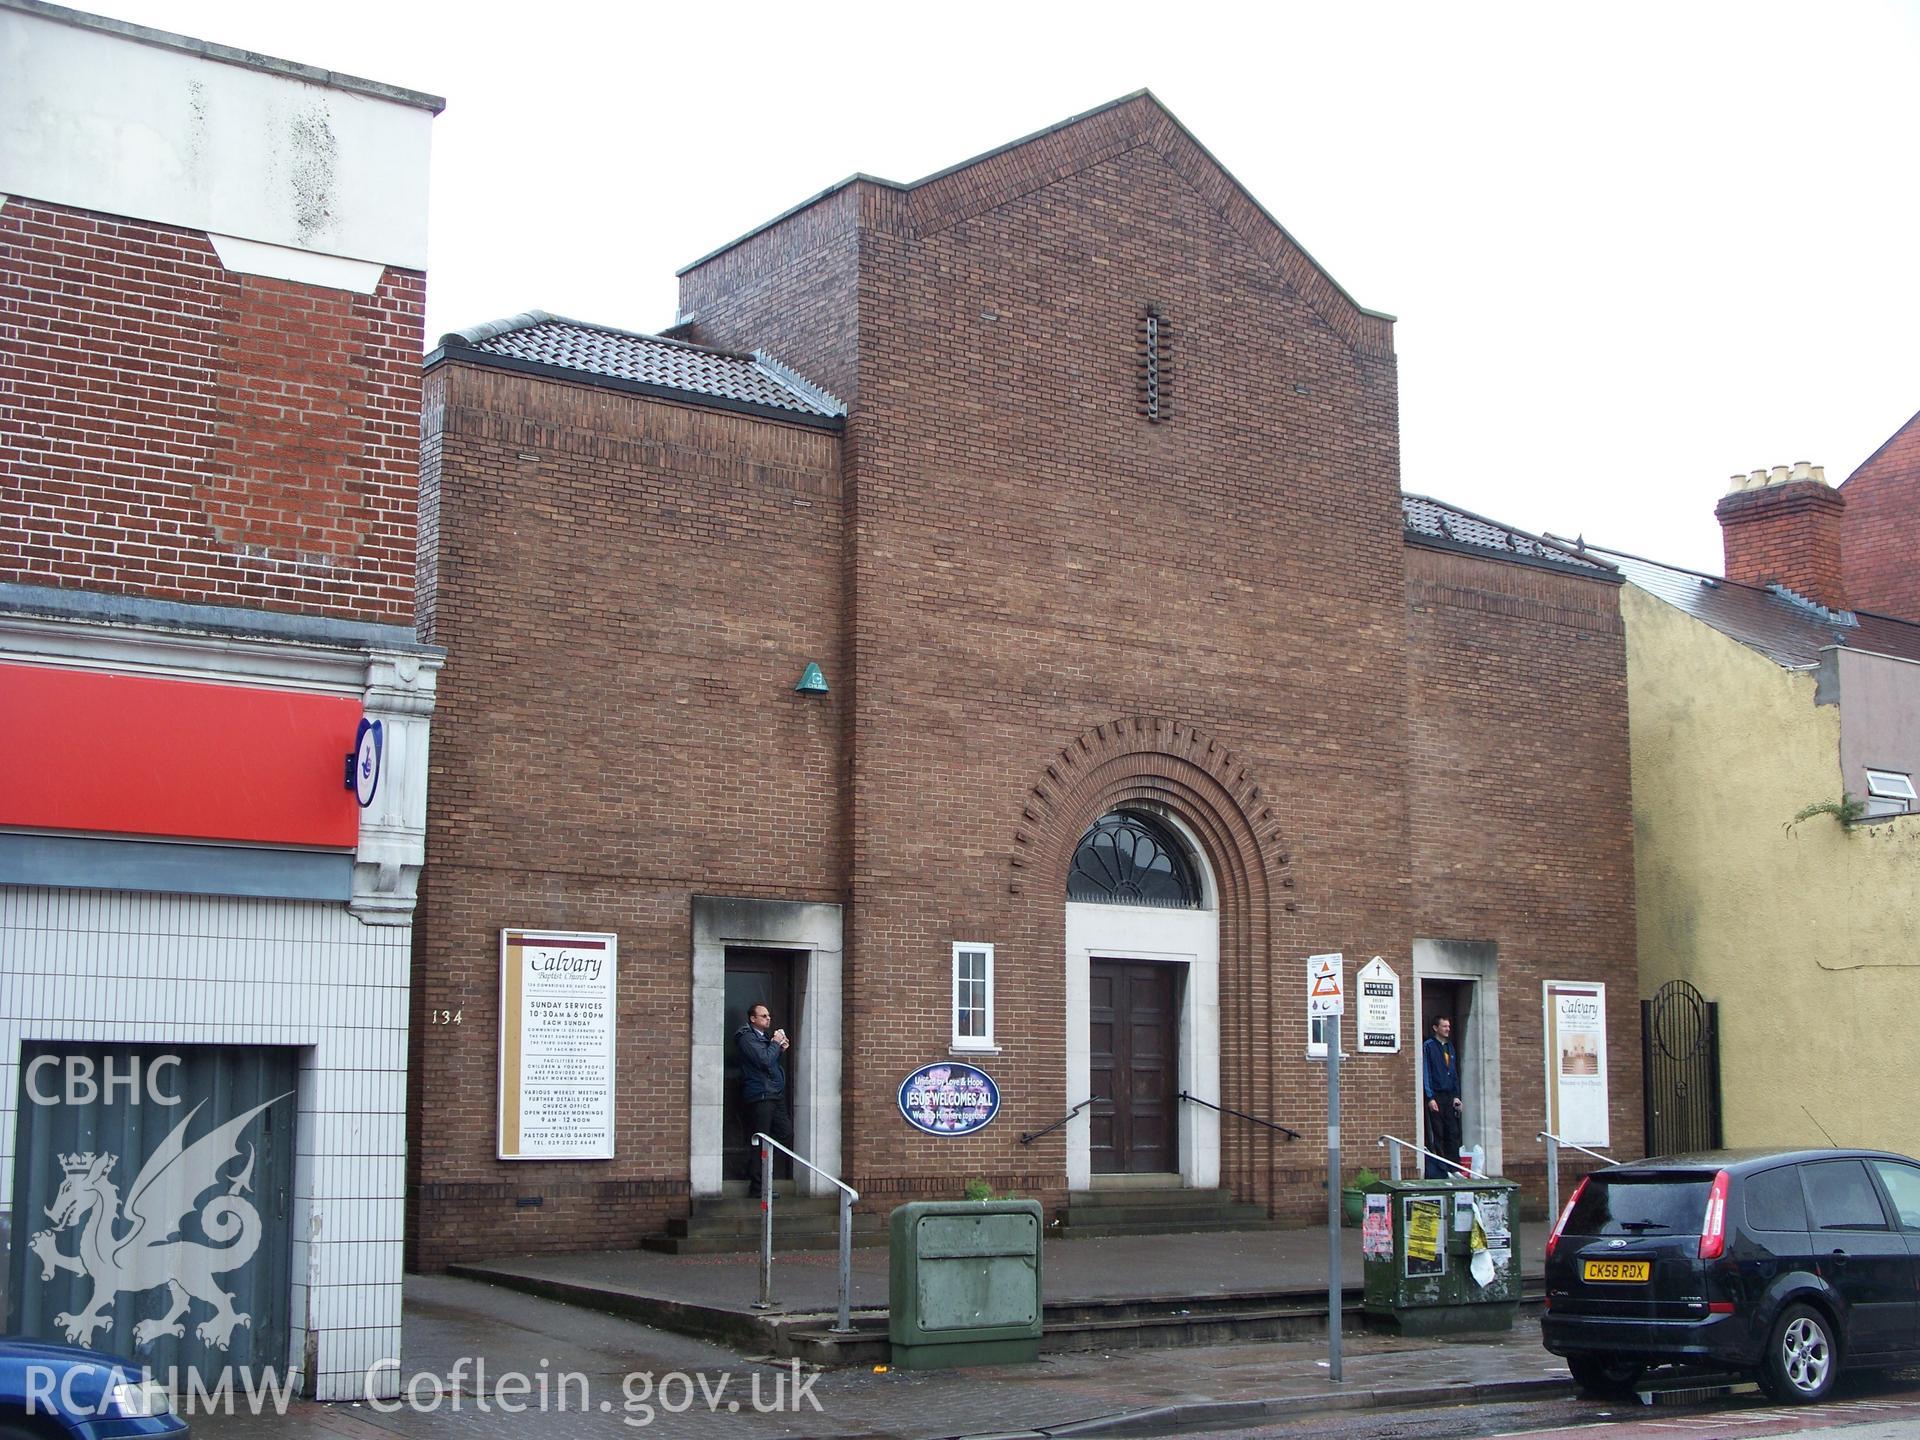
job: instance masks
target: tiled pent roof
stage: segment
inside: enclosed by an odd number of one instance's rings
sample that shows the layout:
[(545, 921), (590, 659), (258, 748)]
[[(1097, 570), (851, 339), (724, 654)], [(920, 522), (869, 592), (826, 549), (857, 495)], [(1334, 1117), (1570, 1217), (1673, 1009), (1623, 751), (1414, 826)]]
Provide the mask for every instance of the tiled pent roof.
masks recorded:
[(441, 339), (441, 353), (493, 357), (515, 367), (606, 380), (650, 392), (676, 392), (767, 412), (784, 412), (816, 420), (842, 418), (846, 407), (833, 396), (765, 354), (746, 355), (574, 321), (535, 310), (504, 320), (449, 334)]
[(1550, 568), (1588, 575), (1593, 578), (1616, 580), (1615, 568), (1605, 561), (1579, 553), (1571, 547), (1529, 534), (1425, 496), (1402, 494), (1405, 533), (1408, 542)]
[(1832, 612), (1777, 586), (1760, 587), (1714, 577), (1590, 545), (1586, 553), (1616, 565), (1630, 583), (1786, 667), (1805, 668), (1819, 664), (1821, 649), (1833, 645), (1920, 662), (1920, 625), (1865, 612)]

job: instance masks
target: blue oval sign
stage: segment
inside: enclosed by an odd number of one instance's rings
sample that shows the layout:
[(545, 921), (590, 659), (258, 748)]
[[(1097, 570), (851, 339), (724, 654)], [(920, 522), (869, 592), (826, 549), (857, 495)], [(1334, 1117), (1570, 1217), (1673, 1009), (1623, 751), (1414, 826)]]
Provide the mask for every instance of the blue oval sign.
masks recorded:
[(998, 1088), (987, 1072), (968, 1064), (946, 1061), (925, 1066), (911, 1074), (899, 1088), (899, 1109), (910, 1124), (925, 1133), (945, 1136), (964, 1135), (981, 1129), (996, 1116), (1000, 1103)]
[(363, 718), (359, 723), (353, 760), (353, 786), (359, 806), (364, 809), (370, 806), (377, 792), (382, 774), (384, 742), (384, 726), (382, 721)]

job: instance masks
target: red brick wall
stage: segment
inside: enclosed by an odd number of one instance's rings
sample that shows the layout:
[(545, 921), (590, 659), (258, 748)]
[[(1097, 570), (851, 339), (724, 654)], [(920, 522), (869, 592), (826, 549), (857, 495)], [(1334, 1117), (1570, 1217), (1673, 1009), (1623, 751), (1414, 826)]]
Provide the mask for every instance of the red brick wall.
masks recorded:
[[(846, 864), (841, 806), (841, 525), (838, 437), (829, 432), (450, 363), (426, 378), (428, 529), (440, 537), (430, 640), (449, 649), (438, 687), (424, 891), (416, 927), (409, 1226), (412, 1264), (433, 1268), (456, 1256), (632, 1244), (687, 1207), (691, 898), (696, 893), (841, 901)], [(616, 1160), (590, 1163), (496, 1161), (499, 930), (504, 926), (616, 932), (621, 937)], [(836, 692), (822, 699), (792, 692), (806, 661), (819, 660)], [(460, 1027), (424, 1023), (431, 1010), (461, 1010)], [(520, 1194), (542, 1196), (539, 1210), (515, 1207)]]
[(1842, 523), (1846, 501), (1839, 492), (1821, 482), (1802, 480), (1729, 493), (1715, 507), (1722, 527), (1726, 577), (1750, 585), (1780, 584), (1836, 611), (1850, 608), (1842, 568)]
[[(1324, 1203), (1312, 1121), (1325, 1107), (1318, 1071), (1306, 1065), (1301, 961), (1321, 948), (1405, 956), (1410, 945), (1404, 778), (1406, 687), (1394, 369), (1386, 324), (1353, 309), (1149, 102), (1139, 101), (911, 192), (866, 186), (861, 198), (858, 398), (847, 437), (853, 551), (853, 900), (849, 916), (845, 1153), (854, 1184), (881, 1205), (915, 1193), (951, 1194), (968, 1174), (1058, 1197), (1065, 1187), (1063, 1142), (1017, 1143), (1068, 1109), (1062, 1016), (1064, 867), (1080, 828), (1121, 797), (1161, 797), (1215, 834), (1215, 869), (1245, 878), (1222, 945), (1223, 1098), (1309, 1130), (1292, 1149), (1227, 1128), (1227, 1182), (1244, 1195), (1303, 1216)], [(950, 941), (997, 941), (1003, 1119), (965, 1140), (924, 1137), (899, 1119), (894, 1092), (911, 1067), (946, 1053)], [(742, 346), (820, 296), (818, 261), (797, 245), (784, 265), (764, 253), (730, 304), (698, 269), (682, 283), (705, 340)], [(1150, 302), (1176, 326), (1174, 421), (1153, 427), (1136, 415), (1137, 320)], [(1044, 833), (1022, 831), (1063, 750), (1106, 749), (1114, 720), (1146, 737), (1049, 801)], [(1405, 1058), (1356, 1075), (1349, 1102), (1362, 1131), (1411, 1082)]]
[(372, 296), (227, 272), (203, 234), (11, 198), (0, 210), (0, 382), (10, 393), (0, 433), (0, 580), (403, 624), (412, 624), (423, 276), (389, 268)]
[(1920, 623), (1920, 491), (1920, 417), (1918, 413), (1847, 479), (1840, 492), (1847, 502), (1843, 527), (1846, 590), (1854, 607)]
[(1537, 1200), (1544, 1171), (1542, 1148), (1532, 1137), (1544, 1126), (1543, 980), (1600, 981), (1607, 985), (1612, 1152), (1626, 1159), (1641, 1155), (1643, 1120), (1624, 634), (1615, 585), (1511, 564), (1409, 546), (1407, 600), (1411, 693), (1411, 811), (1416, 933), (1428, 939), (1492, 941), (1498, 955), (1504, 1174), (1523, 1181)]

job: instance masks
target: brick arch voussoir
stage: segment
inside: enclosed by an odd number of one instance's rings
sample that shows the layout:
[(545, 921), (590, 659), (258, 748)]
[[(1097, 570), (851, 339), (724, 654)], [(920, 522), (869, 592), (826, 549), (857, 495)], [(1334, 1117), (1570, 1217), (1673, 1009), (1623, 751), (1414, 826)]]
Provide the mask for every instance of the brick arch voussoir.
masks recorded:
[(1159, 717), (1128, 717), (1093, 727), (1059, 750), (1027, 792), (1011, 846), (1009, 890), (1016, 895), (1037, 888), (1043, 893), (1063, 895), (1074, 845), (1094, 819), (1117, 804), (1137, 799), (1161, 803), (1196, 830), (1206, 847), (1225, 901), (1235, 900), (1261, 913), (1273, 893), (1292, 890), (1291, 855), (1270, 791), (1259, 783), (1232, 749), (1197, 727)]

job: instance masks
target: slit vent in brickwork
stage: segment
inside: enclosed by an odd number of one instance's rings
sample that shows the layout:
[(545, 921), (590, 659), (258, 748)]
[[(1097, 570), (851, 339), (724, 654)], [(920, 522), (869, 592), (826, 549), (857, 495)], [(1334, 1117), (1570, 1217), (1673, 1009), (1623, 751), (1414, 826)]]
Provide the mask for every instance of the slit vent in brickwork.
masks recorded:
[(1158, 308), (1149, 306), (1141, 319), (1139, 330), (1139, 365), (1140, 381), (1139, 412), (1153, 424), (1171, 418), (1171, 356), (1172, 326)]

